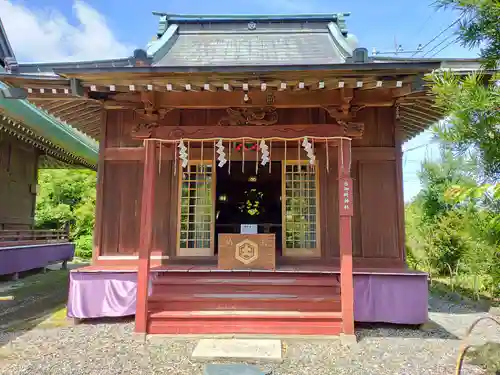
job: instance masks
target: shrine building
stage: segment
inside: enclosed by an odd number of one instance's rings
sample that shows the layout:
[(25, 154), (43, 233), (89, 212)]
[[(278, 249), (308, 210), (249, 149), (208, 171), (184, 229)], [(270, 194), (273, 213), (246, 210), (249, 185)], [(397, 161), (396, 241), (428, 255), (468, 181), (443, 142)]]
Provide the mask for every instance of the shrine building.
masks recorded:
[(99, 141), (98, 181), (93, 265), (71, 272), (68, 315), (77, 319), (135, 314), (136, 333), (203, 334), (354, 335), (354, 321), (417, 324), (427, 322), (427, 274), (411, 270), (406, 266), (402, 164), (402, 145), (442, 118), (423, 77), (438, 69), (467, 69), (478, 65), (472, 61), (458, 60), (377, 58), (368, 56), (367, 49), (357, 47), (345, 23), (346, 14), (261, 16), (179, 15), (160, 13), (157, 40), (123, 59), (61, 63), (21, 64), (16, 71), (0, 76), (3, 82), (26, 91), (30, 102), (48, 112), (64, 110), (72, 114), (71, 126)]

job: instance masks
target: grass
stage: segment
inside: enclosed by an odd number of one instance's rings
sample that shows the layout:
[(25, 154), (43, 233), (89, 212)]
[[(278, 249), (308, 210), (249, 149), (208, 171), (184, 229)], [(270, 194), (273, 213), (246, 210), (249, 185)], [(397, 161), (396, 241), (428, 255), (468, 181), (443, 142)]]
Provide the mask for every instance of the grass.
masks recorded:
[(470, 279), (464, 279), (460, 278), (452, 282), (449, 277), (436, 277), (432, 279), (432, 284), (429, 285), (431, 291), (439, 295), (455, 301), (465, 300), (467, 302), (487, 309), (492, 306), (500, 306), (500, 300), (493, 298), (490, 294), (483, 291), (478, 293), (474, 289), (473, 284), (469, 283)]
[[(3, 313), (0, 313), (0, 329), (11, 332), (14, 331), (30, 329), (46, 320), (56, 311), (58, 315), (65, 314), (65, 306), (68, 294), (68, 285), (69, 271), (65, 270), (58, 270), (45, 273), (32, 274), (21, 279), (11, 284), (12, 288), (6, 289), (0, 292), (0, 306), (5, 307)], [(13, 298), (10, 300), (4, 300), (1, 298), (9, 296)], [(61, 320), (57, 319), (54, 323)]]
[(470, 363), (481, 367), (485, 369), (489, 375), (495, 375), (500, 373), (500, 343), (493, 343), (489, 342), (481, 346), (479, 346), (468, 352), (466, 357), (470, 360)]

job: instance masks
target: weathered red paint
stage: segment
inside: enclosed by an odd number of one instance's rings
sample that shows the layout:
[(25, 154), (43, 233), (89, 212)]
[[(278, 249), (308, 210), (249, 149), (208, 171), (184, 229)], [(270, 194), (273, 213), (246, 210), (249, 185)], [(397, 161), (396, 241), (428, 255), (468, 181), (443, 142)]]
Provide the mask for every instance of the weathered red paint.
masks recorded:
[(135, 332), (140, 333), (146, 333), (147, 328), (148, 306), (148, 291), (150, 264), (150, 255), (153, 244), (153, 210), (155, 201), (154, 194), (155, 181), (157, 170), (157, 160), (156, 141), (145, 141), (145, 154), (141, 211), (139, 249), (137, 295), (135, 323)]
[(353, 192), (353, 183), (352, 178), (343, 176), (339, 178), (339, 216), (353, 216), (354, 212), (353, 203), (354, 205)]
[(242, 273), (202, 272), (170, 273), (158, 274), (154, 280), (152, 294), (149, 298), (149, 306), (148, 333), (179, 334), (213, 334), (236, 333), (336, 335), (341, 332), (341, 309), (337, 275), (323, 274), (295, 274), (277, 271), (272, 273), (252, 272), (246, 275)]
[[(343, 334), (354, 335), (354, 296), (353, 273), (352, 244), (352, 238), (351, 215), (342, 214), (342, 206), (339, 209), (339, 236), (340, 256), (341, 278), (341, 298), (342, 318)], [(338, 148), (338, 175), (339, 181), (347, 181), (351, 180), (351, 189), (352, 187), (352, 180), (350, 179), (351, 157), (351, 140), (343, 139)], [(339, 199), (339, 204), (344, 201)], [(350, 210), (344, 211), (352, 211), (352, 204)]]

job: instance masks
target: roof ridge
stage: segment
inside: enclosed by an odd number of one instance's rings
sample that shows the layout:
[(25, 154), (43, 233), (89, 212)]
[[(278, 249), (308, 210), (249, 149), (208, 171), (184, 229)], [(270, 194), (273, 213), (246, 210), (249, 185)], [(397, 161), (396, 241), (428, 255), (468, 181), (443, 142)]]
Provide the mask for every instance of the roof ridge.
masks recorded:
[(160, 16), (164, 16), (168, 18), (176, 18), (195, 19), (204, 18), (217, 19), (215, 18), (242, 20), (249, 18), (258, 20), (259, 19), (266, 19), (273, 18), (286, 20), (286, 19), (329, 18), (347, 17), (351, 14), (348, 12), (326, 13), (308, 13), (286, 14), (216, 14), (188, 14), (174, 13), (158, 12), (154, 11), (152, 15)]
[(171, 24), (182, 23), (224, 22), (265, 21), (272, 21), (276, 22), (285, 21), (324, 21), (335, 22), (343, 34), (347, 36), (347, 31), (345, 18), (351, 15), (347, 12), (332, 13), (290, 14), (214, 14), (181, 14), (161, 12), (153, 12), (153, 15), (160, 16), (157, 36), (160, 37), (165, 33)]

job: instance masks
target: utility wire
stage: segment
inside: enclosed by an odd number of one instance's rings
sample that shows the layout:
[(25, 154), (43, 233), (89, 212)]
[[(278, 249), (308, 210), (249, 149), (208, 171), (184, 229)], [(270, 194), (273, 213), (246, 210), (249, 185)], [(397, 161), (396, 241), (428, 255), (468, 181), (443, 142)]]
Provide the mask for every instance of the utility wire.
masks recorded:
[(434, 16), (437, 12), (432, 12), (422, 24), (421, 26), (415, 34), (414, 39), (414, 40), (418, 37), (419, 37), (421, 33), (425, 27)]
[(414, 53), (411, 57), (415, 56), (418, 52), (422, 52), (425, 48), (437, 39), (447, 31), (450, 29), (460, 21), (465, 12), (462, 12), (458, 18), (452, 23), (429, 41), (421, 48), (421, 51), (418, 51)]
[(432, 144), (437, 143), (440, 141), (437, 139), (431, 139), (429, 142), (415, 146), (411, 148), (404, 150), (403, 153), (407, 153), (414, 150), (420, 149), (420, 148), (429, 146)]
[[(440, 43), (436, 44), (433, 48), (428, 51), (424, 53), (422, 57), (424, 57), (429, 54), (431, 53), (439, 47), (450, 40), (453, 36), (453, 34), (444, 38)], [(452, 44), (455, 40), (456, 41), (457, 38), (456, 37), (451, 41)], [(440, 49), (438, 52), (438, 54), (440, 50), (441, 51)], [(432, 55), (433, 56), (436, 54)]]
[(436, 56), (438, 54), (455, 42), (456, 42), (457, 38), (456, 38), (452, 40), (448, 43), (442, 48), (431, 56), (432, 57)]

